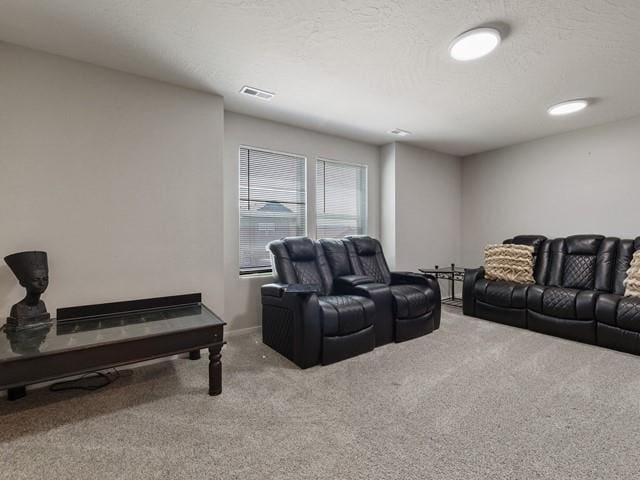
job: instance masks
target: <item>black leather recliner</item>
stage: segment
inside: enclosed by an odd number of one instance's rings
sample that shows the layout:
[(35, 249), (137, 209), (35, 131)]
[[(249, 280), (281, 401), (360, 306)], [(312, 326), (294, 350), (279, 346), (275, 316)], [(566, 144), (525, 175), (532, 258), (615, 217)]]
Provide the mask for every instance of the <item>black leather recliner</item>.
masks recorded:
[(634, 354), (640, 355), (640, 297), (624, 296), (625, 288), (623, 283), (634, 253), (640, 249), (640, 236), (634, 240), (620, 240), (614, 266), (614, 278), (612, 294), (602, 294), (598, 297), (595, 314), (596, 320), (596, 335), (598, 345)]
[(399, 342), (429, 333), (440, 325), (440, 288), (435, 278), (411, 273), (389, 272), (379, 241), (370, 237), (358, 236), (342, 240), (326, 239), (315, 241), (305, 237), (293, 237), (271, 242), (268, 246), (272, 256), (273, 270), (276, 282), (262, 286), (262, 306), (263, 342), (291, 360), (303, 369), (319, 363), (328, 364), (366, 352), (377, 346), (394, 341)]
[(552, 240), (550, 248), (549, 272), (546, 285), (535, 285), (529, 288), (527, 296), (527, 320), (529, 329), (587, 343), (596, 343), (595, 309), (596, 301), (600, 293), (607, 293), (611, 291), (613, 278), (613, 265), (618, 242), (617, 238), (606, 238), (600, 235), (579, 235)]
[(440, 324), (441, 308), (441, 295), (439, 285), (436, 279), (432, 276), (406, 272), (390, 272), (379, 241), (367, 236), (347, 236), (344, 241), (348, 252), (353, 273), (371, 277), (377, 282), (388, 286), (393, 300), (394, 334), (394, 341), (400, 342), (427, 334), (438, 328)]
[(601, 235), (578, 235), (549, 241), (539, 236), (516, 237), (505, 242), (533, 244), (537, 254), (534, 276), (536, 283), (532, 285), (518, 285), (505, 282), (491, 281), (484, 279), (484, 268), (468, 269), (465, 273), (463, 297), (463, 310), (465, 314), (583, 342), (591, 343), (640, 355), (640, 297), (624, 297), (624, 280), (634, 252), (640, 248), (640, 237), (634, 241), (615, 238), (606, 238)]
[[(332, 274), (320, 243), (304, 237), (292, 237), (272, 242), (268, 246), (272, 255), (274, 276), (277, 283), (264, 285), (261, 290), (263, 310), (262, 317), (263, 342), (303, 368), (319, 364), (329, 364), (370, 351), (374, 348), (376, 309), (373, 300), (363, 296), (343, 294), (335, 295)], [(351, 277), (354, 287), (360, 282), (371, 280)]]
[(334, 279), (333, 287), (336, 294), (350, 294), (369, 298), (374, 302), (376, 313), (374, 326), (376, 346), (383, 345), (394, 341), (393, 297), (389, 288), (386, 284), (366, 275), (356, 275), (350, 261), (345, 241), (336, 239), (320, 239), (319, 242), (326, 257)]

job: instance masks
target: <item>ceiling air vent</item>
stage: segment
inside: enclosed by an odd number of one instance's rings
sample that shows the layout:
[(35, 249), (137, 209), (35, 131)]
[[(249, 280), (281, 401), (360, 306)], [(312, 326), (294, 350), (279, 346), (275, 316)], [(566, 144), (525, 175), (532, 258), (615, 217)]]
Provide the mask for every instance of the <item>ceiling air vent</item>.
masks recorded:
[(240, 92), (247, 95), (264, 100), (271, 100), (276, 94), (269, 92), (256, 88), (247, 86), (243, 86)]
[(399, 136), (404, 137), (411, 135), (412, 135), (412, 132), (411, 132), (397, 128), (396, 128), (392, 130), (388, 132), (388, 133)]

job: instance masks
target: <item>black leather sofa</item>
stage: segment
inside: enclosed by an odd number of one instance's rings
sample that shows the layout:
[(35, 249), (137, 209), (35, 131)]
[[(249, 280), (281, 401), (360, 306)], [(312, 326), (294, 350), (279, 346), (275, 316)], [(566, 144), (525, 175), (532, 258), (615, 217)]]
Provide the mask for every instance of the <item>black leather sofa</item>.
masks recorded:
[(521, 285), (508, 282), (486, 280), (483, 268), (469, 269), (465, 272), (463, 291), (463, 310), (465, 314), (535, 331), (633, 353), (640, 354), (640, 298), (624, 296), (624, 280), (634, 252), (640, 248), (640, 237), (634, 241), (595, 235), (579, 235), (550, 240), (542, 236), (529, 235), (516, 237), (503, 242), (533, 245), (535, 254), (534, 285)]
[[(319, 364), (330, 364), (372, 350), (375, 346), (416, 337), (430, 332), (440, 324), (440, 291), (436, 279), (408, 273), (393, 273), (389, 271), (379, 243), (369, 237), (354, 237), (342, 240), (324, 239), (317, 242), (305, 237), (291, 237), (272, 242), (267, 246), (271, 254), (275, 283), (262, 286), (262, 320), (263, 342), (303, 368)], [(394, 290), (394, 280), (407, 288)], [(363, 261), (367, 268), (362, 266), (361, 255), (368, 259)]]

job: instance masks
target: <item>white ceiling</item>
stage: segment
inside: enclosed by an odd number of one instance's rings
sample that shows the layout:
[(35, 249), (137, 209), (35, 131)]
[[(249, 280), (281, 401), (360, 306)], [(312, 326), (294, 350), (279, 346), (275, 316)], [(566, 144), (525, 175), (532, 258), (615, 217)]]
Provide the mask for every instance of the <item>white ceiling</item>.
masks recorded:
[[(566, 131), (625, 118), (640, 114), (640, 1), (634, 0), (231, 0), (0, 0), (0, 36), (1, 40), (177, 84), (224, 95), (226, 109), (377, 144), (397, 139), (385, 132), (395, 127), (415, 132), (406, 142), (461, 156)], [(502, 45), (490, 56), (472, 63), (458, 63), (448, 58), (447, 48), (452, 38), (471, 27), (494, 23), (509, 31)], [(548, 104), (575, 97), (594, 97), (594, 107), (574, 116), (553, 119), (545, 114)], [(238, 90), (245, 84), (277, 93), (276, 99), (267, 103), (239, 95)]]

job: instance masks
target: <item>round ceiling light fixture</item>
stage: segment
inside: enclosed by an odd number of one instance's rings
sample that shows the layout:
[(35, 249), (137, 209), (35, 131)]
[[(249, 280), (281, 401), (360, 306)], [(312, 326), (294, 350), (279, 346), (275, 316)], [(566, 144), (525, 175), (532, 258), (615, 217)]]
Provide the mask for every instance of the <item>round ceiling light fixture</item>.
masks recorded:
[(477, 59), (487, 55), (497, 48), (501, 41), (501, 34), (497, 29), (489, 27), (482, 27), (470, 30), (462, 34), (455, 38), (449, 47), (450, 56), (454, 59), (460, 61), (468, 61)]
[(589, 102), (585, 99), (575, 99), (573, 100), (566, 101), (550, 106), (547, 110), (548, 114), (554, 116), (559, 116), (566, 115), (578, 112), (584, 109), (588, 106)]

